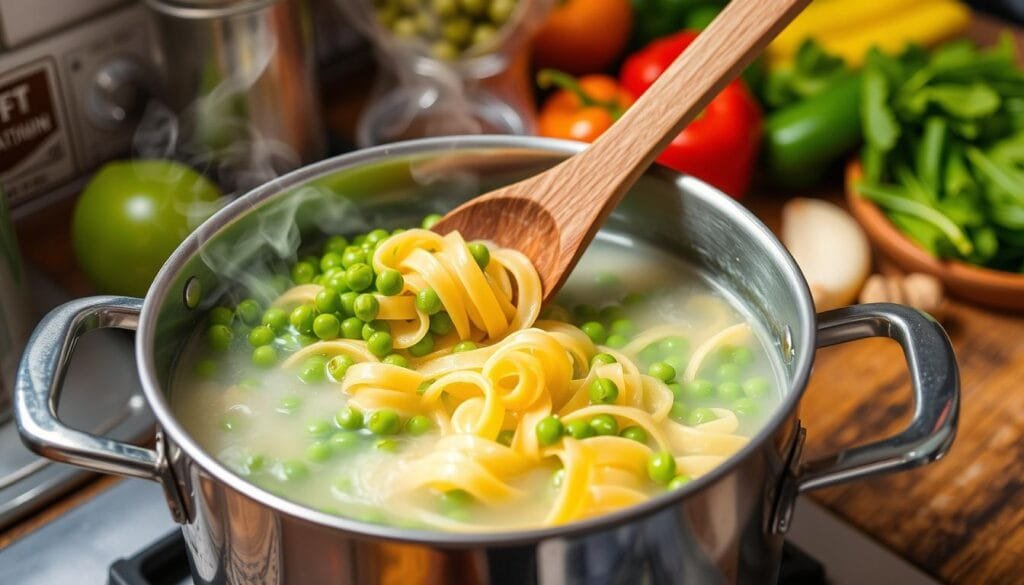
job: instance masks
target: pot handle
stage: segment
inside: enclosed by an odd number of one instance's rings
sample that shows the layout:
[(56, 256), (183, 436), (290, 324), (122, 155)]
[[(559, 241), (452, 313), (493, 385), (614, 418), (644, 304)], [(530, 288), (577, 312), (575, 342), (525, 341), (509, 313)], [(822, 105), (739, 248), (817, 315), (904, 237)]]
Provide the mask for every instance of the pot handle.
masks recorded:
[(137, 298), (110, 296), (98, 296), (73, 300), (55, 308), (42, 319), (29, 339), (19, 366), (14, 395), (15, 417), (22, 440), (33, 451), (49, 459), (68, 463), (93, 471), (151, 480), (162, 483), (176, 519), (182, 509), (173, 477), (163, 453), (161, 440), (158, 433), (156, 449), (148, 449), (68, 427), (57, 417), (58, 404), (68, 363), (78, 339), (88, 331), (104, 328), (136, 330), (143, 301)]
[(959, 409), (959, 375), (952, 346), (942, 327), (930, 316), (913, 308), (889, 303), (850, 306), (818, 314), (818, 348), (870, 337), (887, 337), (896, 340), (903, 350), (910, 373), (915, 402), (913, 417), (909, 425), (897, 435), (872, 443), (843, 450), (833, 455), (801, 464), (796, 475), (797, 490), (803, 492), (882, 473), (911, 468), (937, 460), (946, 453), (955, 436)]

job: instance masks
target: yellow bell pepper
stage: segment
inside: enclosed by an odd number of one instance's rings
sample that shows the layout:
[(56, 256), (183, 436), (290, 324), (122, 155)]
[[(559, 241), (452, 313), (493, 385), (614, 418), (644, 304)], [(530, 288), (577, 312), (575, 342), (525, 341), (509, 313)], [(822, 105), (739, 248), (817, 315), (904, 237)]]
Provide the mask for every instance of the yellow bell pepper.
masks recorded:
[(889, 52), (900, 51), (909, 43), (931, 46), (965, 31), (970, 19), (970, 10), (958, 0), (816, 0), (770, 44), (767, 51), (769, 62), (773, 67), (788, 65), (800, 44), (808, 37), (816, 39), (826, 51), (844, 58), (850, 65), (857, 66), (861, 64), (868, 49), (873, 46)]

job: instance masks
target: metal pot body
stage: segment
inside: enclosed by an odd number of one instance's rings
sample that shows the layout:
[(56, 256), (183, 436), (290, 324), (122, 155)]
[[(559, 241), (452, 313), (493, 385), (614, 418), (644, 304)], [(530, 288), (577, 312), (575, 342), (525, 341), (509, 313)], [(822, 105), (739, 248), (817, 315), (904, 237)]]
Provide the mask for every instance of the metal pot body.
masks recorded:
[[(707, 273), (744, 304), (749, 315), (776, 346), (786, 389), (778, 408), (761, 431), (728, 462), (684, 488), (629, 509), (562, 527), (498, 534), (439, 533), (363, 523), (311, 510), (258, 489), (224, 468), (187, 435), (168, 407), (167, 396), (180, 350), (198, 326), (204, 312), (228, 288), (242, 283), (252, 290), (293, 251), (284, 244), (327, 231), (353, 231), (370, 226), (408, 226), (427, 213), (442, 212), (479, 193), (543, 170), (580, 148), (577, 144), (528, 138), (478, 137), (416, 141), (363, 151), (308, 167), (252, 192), (218, 213), (180, 246), (165, 265), (145, 300), (105, 297), (82, 299), (56, 309), (36, 330), (19, 373), (16, 409), (23, 437), (32, 448), (51, 457), (108, 472), (161, 481), (173, 515), (182, 523), (197, 583), (275, 584), (483, 584), (774, 583), (791, 507), (798, 491), (930, 462), (945, 453), (954, 435), (958, 406), (958, 380), (952, 351), (942, 329), (926, 315), (895, 305), (854, 306), (815, 317), (806, 286), (793, 261), (769, 231), (736, 202), (698, 180), (654, 168), (641, 180), (602, 230), (609, 237), (642, 239), (674, 252)], [(870, 336), (891, 336), (903, 345), (911, 373), (916, 405), (913, 423), (896, 437), (846, 450), (821, 461), (801, 461), (803, 432), (795, 413), (817, 347)], [(155, 450), (121, 444), (66, 428), (50, 411), (61, 368), (78, 334), (99, 326), (138, 328), (137, 355), (143, 387), (161, 427)]]
[(158, 59), (163, 75), (161, 96), (176, 118), (151, 112), (141, 125), (135, 145), (145, 155), (175, 155), (216, 176), (223, 186), (245, 190), (324, 156), (326, 141), (320, 116), (311, 23), (307, 0), (227, 0), (199, 3), (181, 0), (147, 0), (159, 32)]

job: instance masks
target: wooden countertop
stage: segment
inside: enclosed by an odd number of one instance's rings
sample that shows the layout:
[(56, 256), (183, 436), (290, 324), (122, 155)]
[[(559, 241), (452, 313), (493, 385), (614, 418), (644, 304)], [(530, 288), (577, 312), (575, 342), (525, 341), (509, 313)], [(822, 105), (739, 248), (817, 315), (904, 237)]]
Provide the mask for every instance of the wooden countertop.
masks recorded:
[[(812, 498), (929, 574), (944, 582), (991, 585), (1024, 583), (1024, 397), (1020, 388), (1024, 379), (1024, 316), (989, 311), (952, 300), (948, 302), (943, 320), (955, 347), (962, 378), (962, 403), (958, 436), (946, 458), (923, 468), (813, 492)], [(819, 351), (811, 381), (799, 413), (807, 432), (805, 456), (815, 457), (896, 433), (909, 420), (912, 402), (909, 378), (899, 347), (890, 340), (865, 340)], [(30, 223), (20, 226), (22, 248), (28, 259), (77, 293), (87, 293), (87, 286), (74, 267), (67, 234), (68, 209), (47, 212), (44, 229)], [(110, 479), (93, 483), (0, 534), (0, 548), (112, 484)], [(782, 196), (758, 193), (745, 202), (771, 226), (777, 228)], [(982, 19), (971, 30), (972, 38), (991, 38), (998, 26)], [(839, 201), (839, 184), (812, 194)]]

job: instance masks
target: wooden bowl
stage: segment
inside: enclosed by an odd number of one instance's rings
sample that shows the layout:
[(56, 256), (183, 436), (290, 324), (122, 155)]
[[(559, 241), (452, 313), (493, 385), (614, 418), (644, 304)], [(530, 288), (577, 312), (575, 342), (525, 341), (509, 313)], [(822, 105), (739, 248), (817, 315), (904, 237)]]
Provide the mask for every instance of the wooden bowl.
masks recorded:
[(942, 281), (949, 293), (963, 299), (990, 307), (1020, 311), (1024, 310), (1024, 275), (984, 268), (957, 261), (947, 261), (936, 259), (901, 232), (885, 215), (875, 203), (859, 195), (854, 187), (863, 174), (860, 162), (856, 160), (847, 165), (845, 181), (846, 200), (850, 211), (863, 228), (876, 249), (890, 259), (905, 272), (921, 272), (934, 275)]

